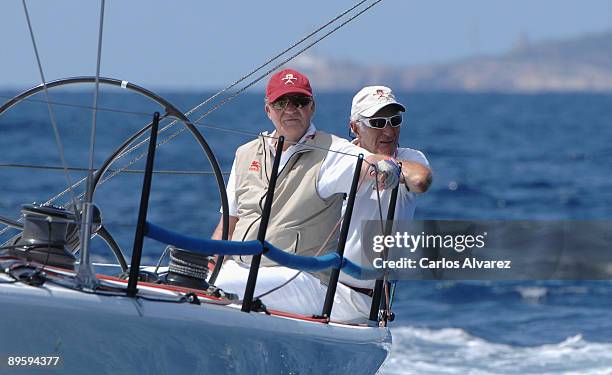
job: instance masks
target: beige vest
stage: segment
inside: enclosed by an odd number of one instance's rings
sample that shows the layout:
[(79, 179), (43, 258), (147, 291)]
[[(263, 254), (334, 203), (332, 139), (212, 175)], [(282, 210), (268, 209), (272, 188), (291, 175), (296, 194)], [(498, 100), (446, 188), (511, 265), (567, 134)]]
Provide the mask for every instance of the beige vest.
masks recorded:
[[(299, 151), (292, 155), (278, 176), (266, 238), (268, 242), (285, 251), (305, 256), (314, 256), (341, 217), (342, 195), (336, 194), (327, 199), (321, 198), (317, 191), (317, 178), (323, 161), (331, 145), (333, 136), (323, 132), (317, 131), (314, 136), (306, 140), (305, 145), (313, 145), (320, 148), (307, 148)], [(236, 153), (235, 166), (237, 215), (239, 218), (231, 239), (237, 241), (255, 240), (257, 236), (273, 161), (269, 144), (260, 137), (238, 148)], [(336, 250), (338, 242), (338, 231), (336, 231), (319, 256)], [(261, 266), (272, 266), (278, 265), (262, 256)], [(247, 256), (237, 256), (235, 260), (249, 263), (251, 258)]]

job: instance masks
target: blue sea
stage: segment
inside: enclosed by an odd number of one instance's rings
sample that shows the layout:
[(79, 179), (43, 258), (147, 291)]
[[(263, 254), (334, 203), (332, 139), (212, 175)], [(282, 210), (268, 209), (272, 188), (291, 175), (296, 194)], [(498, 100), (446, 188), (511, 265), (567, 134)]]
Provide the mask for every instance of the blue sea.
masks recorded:
[[(397, 93), (407, 109), (401, 131), (401, 146), (423, 150), (434, 169), (434, 181), (430, 191), (418, 198), (417, 219), (573, 220), (578, 219), (612, 219), (612, 95), (588, 94), (549, 94), (527, 95), (439, 93)], [(391, 325), (394, 341), (392, 354), (381, 373), (387, 374), (612, 374), (612, 281), (451, 282), (447, 281), (402, 281), (398, 285), (394, 308), (397, 318)], [(61, 166), (58, 149), (42, 94), (0, 115), (0, 215), (18, 219), (21, 204), (46, 201), (66, 188), (67, 178), (62, 171), (42, 169), (37, 166)], [(218, 221), (220, 202), (214, 179), (209, 173), (211, 165), (189, 132), (183, 131), (158, 149), (155, 169), (191, 173), (161, 173), (154, 175), (149, 220), (189, 235), (209, 236)], [(197, 125), (214, 151), (223, 171), (229, 172), (236, 147), (252, 139), (256, 132), (272, 128), (264, 112), (261, 90), (255, 90), (225, 104)], [(146, 124), (160, 107), (139, 95), (104, 88), (100, 97), (95, 146), (95, 165), (99, 165), (123, 140)], [(101, 210), (104, 223), (128, 255), (131, 251), (142, 179), (142, 173), (121, 173), (99, 186), (94, 198)], [(93, 105), (92, 87), (71, 90), (51, 90), (51, 101), (84, 107), (53, 105), (67, 162), (72, 167), (87, 167), (92, 113), (85, 107)], [(318, 128), (348, 138), (348, 118), (352, 92), (318, 94), (314, 122)], [(185, 112), (213, 94), (206, 92), (164, 92), (160, 94)], [(145, 242), (144, 264), (154, 264), (164, 249), (161, 243)], [(113, 257), (101, 241), (94, 240), (96, 262), (113, 262)], [(119, 160), (112, 168), (120, 169), (145, 150), (146, 146)], [(179, 123), (159, 135), (161, 141), (183, 127)], [(84, 172), (70, 172), (69, 180), (75, 182), (85, 176)], [(0, 91), (2, 103), (18, 91)], [(131, 171), (143, 169), (143, 158), (130, 166)], [(70, 192), (54, 201), (64, 205), (70, 198)], [(195, 120), (211, 106), (205, 106), (190, 117)], [(3, 242), (16, 232), (6, 231), (0, 238)]]

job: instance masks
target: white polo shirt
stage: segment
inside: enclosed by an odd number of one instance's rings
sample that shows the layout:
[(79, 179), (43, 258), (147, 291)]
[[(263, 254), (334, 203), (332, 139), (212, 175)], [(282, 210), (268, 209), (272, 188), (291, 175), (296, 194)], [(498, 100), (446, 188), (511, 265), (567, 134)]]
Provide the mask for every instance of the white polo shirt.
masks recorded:
[[(381, 216), (379, 212), (378, 195), (374, 187), (374, 182), (371, 180), (365, 182), (360, 188), (357, 194), (355, 204), (353, 210), (353, 214), (345, 247), (344, 256), (354, 262), (363, 266), (367, 266), (372, 267), (372, 265), (361, 265), (362, 254), (361, 231), (362, 222), (368, 220), (374, 220), (379, 221)], [(395, 220), (412, 220), (416, 206), (416, 194), (411, 192), (403, 185), (401, 185), (398, 192), (395, 214)], [(408, 148), (398, 148), (396, 160), (401, 160), (414, 161), (429, 167), (429, 163), (424, 154), (420, 151)], [(373, 288), (374, 282), (371, 280), (358, 280), (349, 276), (341, 271), (339, 280), (346, 284), (362, 288)], [(386, 220), (387, 213), (391, 194), (391, 190), (380, 190), (380, 200), (382, 211), (382, 219)], [(342, 211), (343, 215), (346, 209), (346, 202), (345, 200)]]

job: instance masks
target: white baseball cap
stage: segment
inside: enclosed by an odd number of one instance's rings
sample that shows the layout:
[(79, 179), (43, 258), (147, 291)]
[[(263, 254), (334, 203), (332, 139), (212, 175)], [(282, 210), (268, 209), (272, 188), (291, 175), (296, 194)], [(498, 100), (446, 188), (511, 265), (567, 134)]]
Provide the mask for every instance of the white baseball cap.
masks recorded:
[(401, 112), (405, 112), (405, 107), (397, 101), (390, 88), (383, 86), (369, 86), (362, 89), (353, 97), (351, 111), (351, 119), (358, 115), (365, 117), (370, 117), (382, 108), (391, 105), (396, 105)]

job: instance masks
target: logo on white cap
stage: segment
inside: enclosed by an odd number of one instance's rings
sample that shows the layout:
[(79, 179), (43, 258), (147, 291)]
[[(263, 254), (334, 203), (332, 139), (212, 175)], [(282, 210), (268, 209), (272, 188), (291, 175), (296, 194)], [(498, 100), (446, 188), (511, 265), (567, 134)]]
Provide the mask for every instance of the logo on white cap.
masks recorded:
[(283, 81), (285, 85), (292, 84), (292, 85), (294, 84), (293, 80), (297, 81), (298, 78), (296, 77), (291, 73), (287, 73), (281, 80)]
[(358, 116), (369, 117), (375, 114), (379, 110), (384, 107), (391, 104), (397, 105), (397, 109), (403, 113), (405, 110), (404, 106), (396, 101), (396, 99), (390, 88), (383, 86), (369, 86), (363, 88), (353, 97), (351, 111), (351, 117)]
[(387, 98), (388, 98), (388, 93), (385, 93), (384, 90), (380, 89), (378, 89), (377, 88), (376, 93), (372, 94), (375, 96), (378, 95), (378, 99)]

